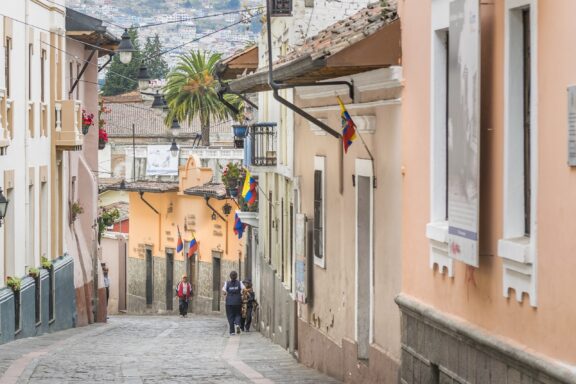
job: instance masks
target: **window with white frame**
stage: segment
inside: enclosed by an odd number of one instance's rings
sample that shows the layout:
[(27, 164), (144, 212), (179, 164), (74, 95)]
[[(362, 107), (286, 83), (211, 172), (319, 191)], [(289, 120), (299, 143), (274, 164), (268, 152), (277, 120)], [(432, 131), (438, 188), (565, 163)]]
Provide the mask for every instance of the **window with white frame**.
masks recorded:
[(430, 220), (426, 228), (426, 235), (430, 242), (430, 266), (433, 270), (437, 265), (439, 273), (447, 270), (449, 276), (453, 277), (453, 261), (448, 255), (448, 148), (449, 132), (448, 128), (449, 64), (449, 0), (432, 0), (431, 39), (431, 107), (430, 134), (431, 139), (430, 148), (431, 179), (430, 190), (431, 205)]
[(321, 156), (314, 156), (314, 207), (313, 230), (313, 251), (315, 264), (325, 269), (325, 185), (325, 157)]
[(528, 293), (531, 306), (536, 306), (536, 226), (535, 222), (537, 159), (537, 134), (535, 100), (537, 86), (536, 55), (537, 0), (506, 0), (505, 55), (505, 118), (504, 141), (504, 176), (503, 183), (504, 189), (503, 238), (498, 241), (498, 253), (503, 259), (503, 295), (508, 298), (510, 289), (514, 289), (517, 301), (522, 301), (523, 293)]

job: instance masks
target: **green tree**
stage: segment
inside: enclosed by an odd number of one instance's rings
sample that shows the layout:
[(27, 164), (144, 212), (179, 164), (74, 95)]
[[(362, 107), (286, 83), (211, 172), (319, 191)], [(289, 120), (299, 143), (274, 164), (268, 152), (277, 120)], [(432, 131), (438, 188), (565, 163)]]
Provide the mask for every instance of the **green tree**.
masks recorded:
[[(164, 93), (170, 110), (165, 121), (170, 122), (175, 117), (180, 121), (187, 121), (191, 124), (195, 118), (199, 119), (201, 125), (202, 145), (206, 147), (210, 145), (210, 127), (211, 121), (235, 117), (229, 109), (218, 99), (217, 90), (218, 81), (212, 75), (215, 65), (222, 56), (218, 53), (209, 53), (201, 51), (191, 51), (178, 57), (179, 61), (175, 68), (168, 74)], [(239, 98), (233, 95), (225, 95), (227, 101), (240, 108)]]
[(105, 78), (105, 82), (102, 88), (103, 96), (111, 96), (120, 94), (131, 91), (137, 88), (138, 84), (137, 79), (141, 58), (141, 54), (139, 46), (137, 30), (132, 28), (128, 31), (136, 51), (132, 55), (132, 61), (128, 64), (124, 64), (120, 62), (119, 55), (115, 55), (110, 66)]
[(154, 38), (147, 37), (144, 49), (144, 53), (145, 63), (147, 67), (149, 77), (152, 79), (164, 79), (169, 71), (168, 65), (161, 54), (163, 49), (161, 42), (160, 42), (158, 34), (155, 34)]

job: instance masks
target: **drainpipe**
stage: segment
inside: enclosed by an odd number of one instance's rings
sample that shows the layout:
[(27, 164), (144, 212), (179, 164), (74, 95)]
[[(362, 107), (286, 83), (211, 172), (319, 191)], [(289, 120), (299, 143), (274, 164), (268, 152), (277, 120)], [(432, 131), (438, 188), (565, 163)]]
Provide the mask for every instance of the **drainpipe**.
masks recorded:
[(158, 250), (160, 253), (161, 241), (161, 234), (162, 230), (161, 225), (161, 216), (160, 212), (153, 207), (148, 201), (144, 199), (143, 194), (144, 196), (144, 191), (139, 191), (138, 194), (139, 192), (140, 199), (158, 215), (159, 222), (158, 239)]
[(341, 134), (300, 108), (283, 98), (279, 94), (279, 90), (282, 89), (282, 85), (275, 82), (273, 75), (272, 41), (271, 24), (271, 0), (267, 0), (267, 32), (268, 54), (268, 83), (273, 91), (273, 98), (291, 110), (305, 118), (307, 120), (313, 123), (337, 139), (341, 139)]
[(228, 223), (227, 219), (222, 216), (209, 202), (210, 197), (208, 196), (204, 196), (206, 204), (212, 211), (214, 213), (224, 221), (226, 230), (225, 231), (225, 253), (228, 254)]

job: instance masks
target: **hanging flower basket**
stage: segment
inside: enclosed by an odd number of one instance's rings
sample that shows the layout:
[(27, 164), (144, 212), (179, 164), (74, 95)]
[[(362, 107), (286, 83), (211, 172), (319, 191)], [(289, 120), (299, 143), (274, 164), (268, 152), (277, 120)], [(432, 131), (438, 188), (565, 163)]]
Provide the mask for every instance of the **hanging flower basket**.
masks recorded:
[(94, 114), (90, 113), (89, 114), (86, 110), (82, 110), (82, 132), (85, 136), (88, 133), (89, 129), (94, 123)]
[(102, 140), (99, 139), (98, 145), (98, 149), (101, 150), (105, 148), (106, 144), (106, 142)]
[(234, 136), (240, 139), (244, 139), (247, 135), (248, 130), (248, 126), (246, 125), (232, 125), (233, 129)]
[(98, 148), (100, 149), (104, 149), (105, 146), (108, 141), (108, 137), (107, 133), (104, 129), (100, 128), (99, 131), (99, 143)]

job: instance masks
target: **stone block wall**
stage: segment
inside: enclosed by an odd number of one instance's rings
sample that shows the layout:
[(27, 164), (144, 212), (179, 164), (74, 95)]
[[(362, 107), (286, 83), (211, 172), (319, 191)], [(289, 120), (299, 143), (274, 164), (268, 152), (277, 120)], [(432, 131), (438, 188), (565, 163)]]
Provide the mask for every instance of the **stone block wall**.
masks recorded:
[(396, 300), (402, 312), (402, 347), (401, 384), (446, 383), (454, 384), (475, 383), (488, 383), (549, 384), (572, 383), (576, 382), (576, 374), (543, 356), (538, 356), (509, 343), (470, 324), (447, 316), (433, 308), (402, 294)]
[[(76, 294), (74, 286), (74, 266), (72, 257), (68, 256), (53, 260), (53, 271), (41, 269), (39, 280), (28, 277), (22, 279), (20, 292), (15, 293), (9, 288), (0, 289), (0, 344), (21, 338), (37, 336), (47, 332), (52, 332), (67, 329), (76, 326)], [(40, 283), (40, 305), (39, 322), (36, 322), (36, 283)], [(20, 301), (20, 325), (16, 326), (16, 308), (15, 301), (17, 297)], [(53, 300), (54, 308), (53, 318), (50, 319), (50, 300)], [(53, 292), (51, 298), (50, 291), (50, 284), (53, 284)]]
[(166, 259), (163, 257), (153, 257), (153, 281), (152, 285), (153, 295), (153, 301), (151, 305), (146, 305), (146, 263), (145, 259), (127, 257), (127, 278), (128, 282), (127, 303), (127, 309), (129, 313), (178, 313), (178, 299), (175, 294), (175, 289), (182, 276), (185, 272), (186, 266), (182, 260), (174, 260), (173, 283), (168, 293), (172, 299), (172, 310), (167, 310), (166, 299), (167, 299), (166, 284)]

